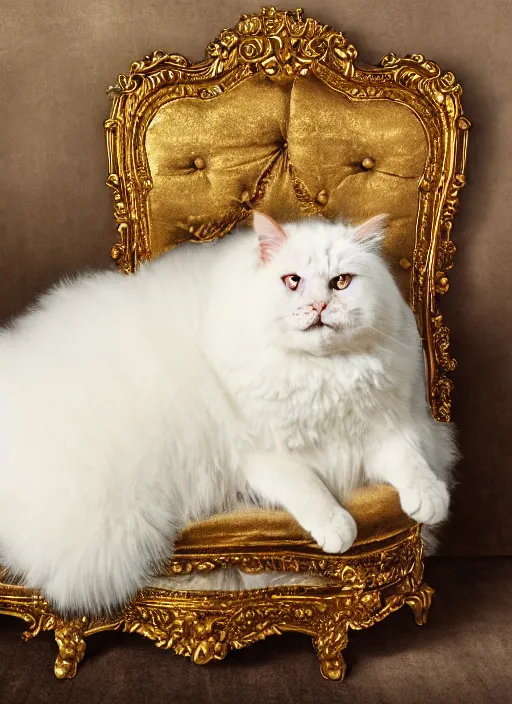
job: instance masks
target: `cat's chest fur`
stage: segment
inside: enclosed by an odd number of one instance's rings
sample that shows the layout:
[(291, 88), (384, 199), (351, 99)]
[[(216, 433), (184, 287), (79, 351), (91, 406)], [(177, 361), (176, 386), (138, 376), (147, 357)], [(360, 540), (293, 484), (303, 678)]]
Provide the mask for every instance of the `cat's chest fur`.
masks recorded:
[(359, 356), (355, 358), (335, 359), (297, 359), (291, 358), (272, 363), (264, 359), (256, 365), (253, 374), (243, 374), (247, 383), (240, 378), (234, 388), (234, 395), (247, 423), (250, 433), (269, 449), (276, 447), (291, 450), (327, 449), (334, 444), (345, 443), (350, 439), (356, 444), (361, 443), (376, 413), (381, 412), (390, 402), (393, 395), (393, 388), (382, 360), (368, 356)]

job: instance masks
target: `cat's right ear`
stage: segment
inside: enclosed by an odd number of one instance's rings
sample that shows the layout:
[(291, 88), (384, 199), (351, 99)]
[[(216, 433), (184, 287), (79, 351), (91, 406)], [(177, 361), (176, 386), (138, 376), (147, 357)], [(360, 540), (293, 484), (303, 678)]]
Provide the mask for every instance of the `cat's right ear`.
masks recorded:
[(261, 261), (266, 264), (273, 258), (287, 239), (286, 233), (283, 230), (272, 218), (259, 211), (253, 210), (253, 227), (258, 237), (260, 256)]
[(385, 214), (380, 214), (371, 218), (360, 225), (353, 231), (353, 237), (356, 242), (363, 244), (378, 244), (383, 240), (386, 229), (389, 223), (389, 215)]

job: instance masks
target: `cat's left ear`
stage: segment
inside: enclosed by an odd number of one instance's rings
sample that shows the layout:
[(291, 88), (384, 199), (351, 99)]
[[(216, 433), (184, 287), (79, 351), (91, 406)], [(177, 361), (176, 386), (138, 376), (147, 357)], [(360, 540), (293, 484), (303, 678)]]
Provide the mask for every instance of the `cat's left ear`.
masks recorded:
[(354, 240), (359, 243), (378, 244), (381, 242), (384, 237), (386, 229), (389, 224), (389, 215), (385, 214), (380, 214), (371, 218), (357, 227), (353, 233)]
[(287, 239), (286, 233), (283, 230), (272, 218), (259, 211), (253, 210), (253, 227), (258, 237), (261, 261), (266, 264), (273, 258)]

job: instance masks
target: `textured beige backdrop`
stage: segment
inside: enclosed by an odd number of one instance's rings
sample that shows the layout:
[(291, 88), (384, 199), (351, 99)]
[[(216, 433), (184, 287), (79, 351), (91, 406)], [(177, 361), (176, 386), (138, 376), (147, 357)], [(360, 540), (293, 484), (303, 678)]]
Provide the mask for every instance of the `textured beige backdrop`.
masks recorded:
[[(260, 6), (248, 0), (148, 0), (144, 4), (128, 0), (41, 0), (37, 3), (20, 0), (3, 4), (0, 31), (0, 60), (2, 80), (2, 107), (0, 114), (0, 321), (19, 311), (37, 294), (64, 273), (87, 267), (109, 267), (109, 249), (115, 238), (110, 193), (104, 185), (106, 165), (102, 123), (110, 108), (105, 89), (137, 59), (157, 48), (201, 59), (206, 45), (221, 29), (235, 24), (241, 12), (257, 11)], [(512, 554), (512, 474), (509, 455), (512, 415), (512, 137), (512, 3), (508, 0), (312, 0), (303, 4), (308, 14), (345, 32), (367, 62), (377, 62), (384, 53), (422, 53), (455, 73), (465, 89), (464, 107), (474, 126), (470, 136), (468, 186), (462, 193), (461, 211), (455, 222), (454, 238), (459, 248), (450, 293), (441, 304), (453, 334), (453, 350), (460, 363), (456, 375), (455, 417), (465, 458), (459, 469), (459, 480), (451, 522), (444, 535), (444, 554)]]

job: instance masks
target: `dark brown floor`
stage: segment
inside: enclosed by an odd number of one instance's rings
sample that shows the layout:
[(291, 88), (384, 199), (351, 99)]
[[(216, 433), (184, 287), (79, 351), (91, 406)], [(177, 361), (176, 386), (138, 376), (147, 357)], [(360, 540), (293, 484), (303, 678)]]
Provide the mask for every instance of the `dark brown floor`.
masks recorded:
[(89, 641), (87, 654), (75, 680), (60, 682), (54, 678), (52, 670), (56, 648), (49, 634), (27, 644), (20, 640), (23, 623), (8, 617), (0, 617), (0, 704), (26, 704), (77, 702), (91, 704), (138, 704), (172, 702), (192, 704), (237, 702), (251, 704), (321, 704), (329, 702), (346, 702), (352, 704), (449, 704), (512, 703), (512, 559), (500, 559), (431, 560), (427, 565), (428, 581), (438, 592), (427, 626), (421, 629), (414, 624), (409, 609), (404, 609), (367, 631), (353, 633), (346, 654), (348, 673), (344, 683), (330, 683), (321, 678), (309, 638), (292, 634), (273, 638), (245, 650), (231, 653), (225, 661), (200, 667), (171, 653), (160, 651), (140, 637), (120, 634), (100, 634)]

